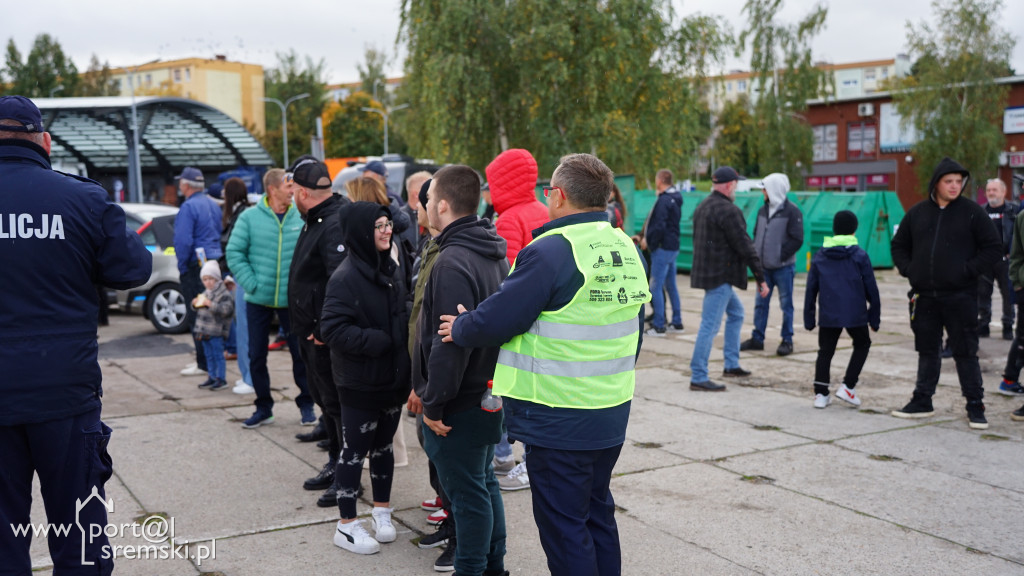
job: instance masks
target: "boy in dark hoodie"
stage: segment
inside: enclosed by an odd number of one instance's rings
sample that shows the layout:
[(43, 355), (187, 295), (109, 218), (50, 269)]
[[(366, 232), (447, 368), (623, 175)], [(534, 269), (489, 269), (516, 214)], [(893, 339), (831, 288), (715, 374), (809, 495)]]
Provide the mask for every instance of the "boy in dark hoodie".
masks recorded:
[(891, 243), (892, 258), (899, 272), (910, 280), (909, 313), (919, 359), (916, 387), (911, 400), (903, 409), (893, 411), (891, 415), (901, 418), (922, 418), (934, 415), (932, 400), (940, 376), (942, 335), (944, 329), (948, 333), (971, 429), (987, 429), (980, 367), (977, 356), (978, 338), (977, 282), (980, 274), (990, 269), (1003, 255), (1002, 243), (985, 210), (976, 202), (961, 195), (968, 185), (970, 173), (948, 157), (938, 163), (928, 187), (929, 197), (908, 210)]
[(880, 324), (880, 298), (870, 259), (865, 251), (858, 246), (855, 234), (858, 224), (856, 214), (844, 209), (834, 216), (833, 227), (834, 236), (825, 238), (822, 249), (814, 256), (808, 276), (804, 308), (804, 324), (807, 331), (815, 328), (815, 305), (820, 292), (820, 313), (819, 348), (816, 364), (814, 386), (814, 408), (824, 408), (832, 402), (829, 392), (831, 362), (841, 333), (844, 328), (853, 340), (854, 347), (842, 384), (836, 393), (837, 397), (854, 406), (860, 406), (861, 400), (854, 391), (871, 345), (868, 327), (877, 332)]

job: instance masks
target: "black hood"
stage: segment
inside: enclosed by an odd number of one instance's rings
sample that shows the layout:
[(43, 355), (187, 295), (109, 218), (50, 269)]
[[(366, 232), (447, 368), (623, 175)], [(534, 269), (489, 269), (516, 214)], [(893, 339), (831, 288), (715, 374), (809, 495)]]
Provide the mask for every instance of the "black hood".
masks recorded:
[[(369, 265), (374, 270), (381, 267), (381, 254), (376, 247), (374, 237), (374, 222), (383, 215), (391, 219), (391, 212), (389, 207), (372, 202), (354, 202), (340, 207), (338, 212), (345, 244), (351, 255)], [(390, 262), (390, 257), (386, 254), (385, 259)]]
[(947, 174), (956, 173), (962, 175), (963, 179), (963, 185), (961, 189), (961, 195), (967, 188), (970, 177), (970, 173), (961, 165), (947, 156), (939, 162), (934, 171), (928, 187), (928, 193), (930, 198), (934, 198), (935, 188), (940, 179)]
[(486, 258), (494, 260), (501, 260), (506, 258), (507, 248), (506, 241), (498, 236), (494, 227), (488, 219), (479, 218), (474, 214), (454, 221), (445, 228), (440, 235), (438, 241), (441, 250), (451, 246), (459, 246), (472, 251)]

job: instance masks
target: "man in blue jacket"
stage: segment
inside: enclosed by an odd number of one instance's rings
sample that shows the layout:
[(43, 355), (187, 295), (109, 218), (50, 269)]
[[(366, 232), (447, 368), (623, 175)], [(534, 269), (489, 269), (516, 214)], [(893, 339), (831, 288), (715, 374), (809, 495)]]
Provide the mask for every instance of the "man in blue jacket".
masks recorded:
[[(176, 217), (173, 239), (183, 297), (186, 303), (186, 320), (191, 331), (195, 326), (196, 312), (188, 303), (204, 290), (200, 276), (200, 269), (205, 260), (217, 260), (223, 255), (220, 240), (222, 228), (222, 210), (215, 201), (206, 194), (204, 177), (201, 171), (193, 167), (185, 167), (180, 175), (175, 178), (185, 199)], [(205, 375), (207, 366), (204, 350), (199, 340), (195, 340), (197, 362), (181, 371), (182, 375)]]
[(669, 169), (658, 170), (656, 177), (657, 199), (650, 216), (641, 247), (650, 251), (651, 263), (650, 289), (652, 294), (653, 317), (651, 322), (652, 328), (645, 333), (649, 336), (663, 337), (667, 331), (664, 292), (667, 289), (673, 310), (673, 316), (670, 328), (673, 332), (682, 332), (683, 328), (678, 290), (676, 280), (676, 262), (680, 248), (680, 227), (682, 196), (673, 184), (673, 174)]
[[(82, 524), (85, 534), (74, 528), (63, 537), (51, 530), (48, 543), (56, 575), (110, 575), (114, 566), (110, 558), (102, 558), (102, 547), (108, 545), (107, 536), (89, 537), (90, 532), (107, 524), (105, 501), (104, 484), (113, 472), (107, 449), (111, 431), (101, 420), (101, 373), (97, 358), (97, 322), (99, 305), (95, 284), (123, 290), (144, 284), (152, 273), (152, 258), (136, 233), (128, 230), (123, 209), (107, 201), (107, 193), (97, 182), (52, 171), (50, 162), (51, 136), (43, 130), (41, 112), (27, 97), (2, 96), (0, 102), (0, 259), (4, 266), (5, 280), (0, 287), (0, 366), (0, 434), (0, 570), (6, 574), (29, 574), (32, 568), (29, 552), (31, 533), (16, 535), (17, 527), (29, 524), (34, 474), (38, 474), (48, 522), (55, 526)], [(79, 513), (75, 501), (86, 503)]]

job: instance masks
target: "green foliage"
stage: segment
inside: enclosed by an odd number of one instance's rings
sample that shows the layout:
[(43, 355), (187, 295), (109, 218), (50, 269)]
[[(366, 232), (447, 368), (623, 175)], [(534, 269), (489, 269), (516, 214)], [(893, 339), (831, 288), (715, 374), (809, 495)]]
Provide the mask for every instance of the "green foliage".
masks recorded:
[(728, 165), (733, 167), (741, 174), (759, 175), (760, 171), (755, 154), (756, 124), (751, 112), (751, 106), (750, 101), (746, 94), (741, 94), (737, 99), (728, 101), (724, 105), (716, 121), (718, 132), (715, 139), (714, 150), (714, 157), (716, 166)]
[[(292, 97), (309, 92), (310, 97), (294, 101), (287, 108), (289, 160), (310, 152), (310, 138), (315, 135), (315, 121), (321, 114), (325, 105), (326, 85), (324, 59), (315, 62), (307, 56), (302, 62), (294, 50), (284, 53), (277, 53), (278, 66), (264, 71), (266, 97), (279, 99), (282, 104)], [(281, 108), (273, 102), (266, 102), (266, 133), (260, 141), (273, 159), (283, 159)]]
[(119, 94), (117, 84), (112, 78), (112, 74), (109, 64), (105, 61), (101, 64), (97, 56), (93, 54), (90, 59), (89, 67), (81, 76), (81, 82), (78, 95), (83, 96), (115, 96)]
[(79, 76), (76, 66), (69, 57), (65, 55), (59, 43), (48, 34), (43, 33), (37, 36), (27, 57), (24, 61), (13, 39), (9, 40), (6, 51), (4, 73), (9, 82), (6, 92), (31, 97), (49, 97), (50, 93), (59, 86), (63, 86), (63, 90), (54, 94), (62, 96), (78, 96)]
[[(370, 95), (376, 94), (377, 101), (385, 105), (389, 105), (391, 100), (386, 88), (386, 76), (384, 71), (388, 64), (389, 60), (386, 53), (371, 46), (367, 46), (365, 50), (365, 69), (363, 64), (356, 64), (361, 83), (361, 92)], [(375, 92), (374, 88), (375, 82), (377, 87)]]
[(363, 111), (362, 107), (374, 107), (375, 103), (370, 95), (364, 92), (358, 91), (351, 94), (342, 101), (329, 104), (324, 113), (325, 137), (325, 148), (326, 156), (332, 158), (375, 155), (380, 154), (383, 147), (383, 122), (380, 115)]
[(666, 2), (655, 0), (523, 0), (511, 3), (476, 0), (402, 0), (402, 31), (408, 54), (403, 92), (412, 106), (405, 120), (406, 133), (415, 154), (444, 162), (463, 162), (481, 169), (502, 150), (513, 147), (528, 148), (538, 160), (542, 177), (549, 176), (563, 154), (582, 151), (597, 154), (617, 173), (633, 172), (642, 180), (652, 178), (655, 170), (666, 167), (686, 172), (710, 130), (700, 79), (689, 74), (694, 70), (706, 70), (708, 62), (721, 57), (725, 43), (714, 19), (685, 20), (677, 27)]
[(755, 75), (754, 88), (759, 90), (753, 108), (756, 121), (754, 149), (756, 160), (762, 174), (777, 172), (786, 173), (793, 182), (800, 182), (807, 167), (811, 166), (813, 158), (813, 132), (803, 113), (807, 110), (807, 101), (824, 95), (827, 87), (827, 73), (814, 66), (810, 44), (816, 35), (823, 29), (828, 9), (819, 4), (798, 23), (786, 25), (778, 22), (778, 15), (782, 8), (783, 0), (747, 0), (743, 10), (749, 20), (748, 28), (740, 35), (737, 53), (751, 47), (751, 70)]
[[(943, 157), (949, 156), (961, 163), (980, 181), (995, 175), (1004, 141), (1001, 119), (1010, 86), (994, 84), (994, 79), (1010, 73), (1009, 61), (1015, 42), (1014, 37), (1000, 26), (1003, 0), (932, 0), (935, 27), (923, 22), (917, 26), (907, 23), (908, 42), (911, 53), (917, 57), (912, 76), (895, 82), (896, 91), (894, 98), (901, 115), (915, 126), (919, 139), (915, 147), (918, 177), (921, 182), (928, 182), (935, 166)], [(929, 191), (921, 189), (922, 196)]]

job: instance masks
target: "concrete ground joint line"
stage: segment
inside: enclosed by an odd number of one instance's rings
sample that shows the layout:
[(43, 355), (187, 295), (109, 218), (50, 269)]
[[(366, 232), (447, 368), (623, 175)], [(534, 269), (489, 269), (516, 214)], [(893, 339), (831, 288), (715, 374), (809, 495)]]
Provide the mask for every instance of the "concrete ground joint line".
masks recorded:
[[(110, 359), (104, 359), (108, 364), (115, 367), (132, 379), (153, 391), (161, 395), (162, 399), (170, 394), (156, 388), (148, 382), (129, 372), (127, 370), (122, 364)], [(171, 401), (180, 408), (184, 410), (185, 406), (181, 403), (180, 398), (171, 396), (175, 399), (171, 400)]]
[[(814, 495), (805, 493), (793, 488), (782, 485), (773, 479), (767, 486), (780, 489), (796, 495), (816, 500), (865, 517), (876, 520), (910, 531), (937, 539), (966, 549), (973, 550), (1019, 565), (1024, 566), (1024, 561), (1006, 557), (960, 542), (910, 526), (863, 511)], [(723, 471), (736, 475), (741, 478), (749, 475), (740, 473), (715, 463), (708, 463)]]

